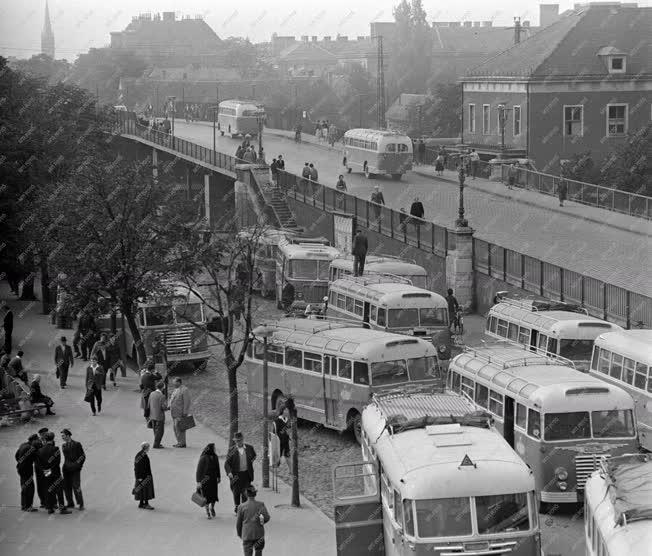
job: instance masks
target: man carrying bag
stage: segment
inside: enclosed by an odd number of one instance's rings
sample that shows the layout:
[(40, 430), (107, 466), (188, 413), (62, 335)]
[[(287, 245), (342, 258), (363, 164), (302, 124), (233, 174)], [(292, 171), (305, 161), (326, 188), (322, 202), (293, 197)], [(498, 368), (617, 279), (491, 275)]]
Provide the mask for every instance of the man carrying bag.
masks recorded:
[(173, 420), (173, 427), (177, 443), (173, 447), (186, 448), (186, 430), (195, 426), (194, 418), (190, 415), (191, 401), (190, 393), (187, 387), (182, 384), (181, 378), (176, 377), (173, 382), (175, 388), (172, 393), (170, 399), (170, 413)]

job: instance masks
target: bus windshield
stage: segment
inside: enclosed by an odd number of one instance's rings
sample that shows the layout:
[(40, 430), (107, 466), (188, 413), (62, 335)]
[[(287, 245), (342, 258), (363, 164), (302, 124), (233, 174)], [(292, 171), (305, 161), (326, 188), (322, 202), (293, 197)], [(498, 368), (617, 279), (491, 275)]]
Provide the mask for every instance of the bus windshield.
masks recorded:
[(560, 342), (559, 355), (573, 361), (585, 361), (591, 359), (593, 348), (593, 340), (561, 339)]
[(591, 412), (591, 420), (588, 412), (550, 413), (545, 415), (545, 428), (544, 433), (546, 441), (566, 440), (590, 438), (602, 438), (631, 437), (635, 434), (632, 410), (605, 410)]
[(528, 505), (528, 498), (526, 493), (518, 493), (514, 494), (501, 494), (486, 496), (475, 497), (478, 520), (478, 532), (481, 534), (489, 534), (518, 531), (530, 530), (530, 523)]
[(145, 308), (146, 326), (157, 326), (174, 324), (174, 317), (172, 307), (168, 305), (159, 305)]
[(591, 417), (592, 417), (593, 437), (598, 438), (630, 437), (634, 435), (634, 424), (631, 410), (606, 410), (602, 411), (593, 411)]
[(420, 318), (420, 326), (426, 327), (447, 326), (447, 308), (424, 308), (419, 310)]
[(417, 523), (417, 531), (420, 538), (435, 537), (463, 536), (472, 534), (471, 508), (470, 498), (446, 498), (442, 499), (415, 500)]
[(407, 381), (415, 381), (431, 379), (438, 377), (438, 369), (436, 357), (430, 356), (404, 360), (397, 360), (372, 363), (371, 365), (372, 385), (379, 386), (403, 383)]
[(191, 322), (195, 323), (199, 322), (203, 322), (201, 306), (201, 303), (189, 303), (185, 304), (174, 305), (174, 310), (176, 314), (177, 321), (180, 325), (185, 322)]
[(329, 272), (329, 261), (309, 260), (294, 259), (290, 261), (290, 270), (289, 277), (294, 279), (309, 280), (328, 280)]
[(406, 328), (418, 326), (419, 318), (418, 309), (414, 308), (412, 309), (389, 309), (388, 314), (388, 328)]

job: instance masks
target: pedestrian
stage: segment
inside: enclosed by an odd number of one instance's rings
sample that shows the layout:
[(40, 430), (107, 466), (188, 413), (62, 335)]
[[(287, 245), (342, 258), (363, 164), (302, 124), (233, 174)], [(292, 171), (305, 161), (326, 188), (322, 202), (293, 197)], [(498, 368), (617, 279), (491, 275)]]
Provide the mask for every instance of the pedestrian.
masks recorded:
[(316, 168), (313, 163), (310, 163), (309, 168), (310, 174), (309, 176), (311, 181), (315, 183), (318, 183), (318, 172)]
[(270, 169), (271, 173), (272, 181), (275, 185), (278, 181), (278, 163), (276, 158), (273, 158), (272, 162), (270, 165)]
[(88, 360), (89, 352), (93, 345), (95, 333), (97, 329), (95, 321), (91, 314), (85, 309), (79, 319), (78, 330), (80, 338), (81, 355), (84, 361)]
[(113, 382), (114, 387), (117, 387), (117, 383), (118, 369), (121, 369), (123, 378), (126, 374), (124, 364), (121, 358), (120, 349), (118, 343), (118, 337), (116, 334), (112, 334), (109, 338), (106, 348), (107, 365), (109, 376), (109, 380)]
[(439, 152), (435, 160), (435, 170), (438, 176), (443, 176), (444, 166), (444, 160), (443, 153)]
[(381, 219), (382, 211), (382, 206), (380, 205), (385, 205), (385, 202), (383, 194), (378, 185), (375, 185), (370, 199), (373, 204), (372, 206), (374, 211), (376, 221), (379, 221)]
[(305, 188), (307, 189), (307, 185), (310, 180), (311, 174), (310, 168), (310, 164), (306, 161), (302, 170), (302, 182)]
[(10, 377), (19, 379), (26, 384), (28, 379), (26, 371), (24, 369), (22, 362), (22, 358), (24, 354), (23, 350), (19, 350), (14, 358), (10, 360), (7, 366), (7, 372)]
[(236, 148), (235, 157), (236, 159), (241, 160), (246, 150), (244, 146), (244, 142), (243, 144), (239, 145), (237, 149)]
[(163, 392), (165, 385), (163, 381), (159, 381), (156, 386), (156, 390), (150, 394), (148, 402), (149, 412), (149, 419), (152, 424), (152, 426), (154, 437), (154, 443), (152, 447), (155, 449), (160, 449), (164, 447), (161, 443), (164, 434), (165, 424), (165, 413), (168, 409), (165, 395)]
[(150, 447), (148, 442), (143, 442), (139, 451), (136, 455), (134, 463), (135, 483), (132, 493), (134, 496), (135, 500), (139, 501), (139, 509), (155, 510), (148, 502), (155, 498), (153, 477), (148, 452)]
[(12, 269), (8, 269), (6, 272), (7, 280), (11, 292), (18, 296), (19, 294), (19, 274)]
[(173, 422), (173, 428), (177, 443), (173, 447), (186, 448), (186, 430), (181, 427), (181, 421), (185, 418), (190, 415), (191, 401), (191, 396), (188, 388), (182, 384), (182, 378), (176, 377), (173, 382), (175, 388), (172, 393), (170, 399), (170, 412)]
[(454, 324), (457, 314), (459, 310), (459, 304), (455, 296), (452, 288), (448, 288), (447, 293), (446, 300), (448, 307), (449, 323), (449, 327)]
[(469, 156), (471, 168), (472, 179), (476, 179), (477, 174), (479, 166), (480, 160), (479, 154), (473, 148)]
[(246, 163), (249, 164), (253, 164), (255, 161), (255, 154), (252, 148), (247, 148), (242, 156), (242, 160)]
[(69, 369), (73, 367), (74, 361), (73, 353), (71, 347), (67, 344), (67, 340), (65, 336), (60, 337), (60, 344), (56, 346), (54, 357), (56, 368), (56, 377), (60, 380), (60, 389), (65, 389), (66, 387)]
[(237, 514), (240, 503), (246, 501), (245, 490), (250, 486), (253, 481), (254, 477), (253, 463), (256, 457), (256, 452), (252, 446), (244, 443), (244, 438), (242, 432), (237, 432), (234, 436), (234, 442), (229, 449), (224, 465), (225, 471), (230, 481), (230, 485), (233, 495), (235, 513)]
[(368, 241), (366, 236), (362, 232), (360, 228), (358, 228), (355, 233), (353, 240), (352, 251), (354, 258), (354, 276), (362, 276), (364, 272), (364, 268), (366, 256), (368, 249)]
[(46, 508), (46, 501), (47, 495), (45, 487), (45, 478), (43, 474), (43, 471), (38, 464), (38, 452), (45, 444), (45, 436), (49, 430), (46, 426), (38, 430), (38, 436), (32, 443), (36, 452), (34, 464), (36, 483), (36, 490), (40, 503), (40, 508)]
[(12, 348), (12, 338), (14, 323), (14, 317), (13, 312), (8, 304), (3, 306), (4, 316), (3, 320), (4, 340), (4, 348), (7, 353), (11, 352)]
[(564, 178), (561, 178), (558, 187), (558, 196), (560, 205), (558, 206), (563, 207), (563, 202), (566, 200), (568, 187), (567, 182)]
[(295, 300), (295, 290), (294, 285), (287, 281), (282, 290), (282, 295), (281, 299), (282, 307), (287, 312)]
[(415, 229), (418, 229), (420, 225), (425, 213), (423, 205), (418, 196), (415, 197), (410, 209), (410, 213), (411, 217), (416, 217), (411, 219), (414, 223)]
[(280, 171), (284, 171), (285, 169), (285, 160), (283, 159), (283, 155), (278, 155), (277, 160), (277, 164), (278, 168)]
[(50, 397), (45, 395), (42, 393), (40, 383), (41, 377), (39, 374), (35, 374), (32, 379), (30, 386), (30, 402), (33, 404), (37, 404), (41, 403), (45, 404), (46, 408), (46, 415), (57, 415), (50, 409), (54, 405), (54, 401)]
[(149, 396), (156, 388), (157, 379), (154, 373), (155, 371), (155, 365), (153, 360), (149, 359), (146, 365), (146, 368), (141, 371), (140, 385), (141, 395), (141, 406), (146, 423), (149, 421)]
[[(96, 358), (99, 365), (103, 367), (106, 373), (108, 368), (107, 361), (107, 357), (108, 333), (101, 333), (99, 338), (92, 347), (90, 356)], [(104, 384), (104, 390), (106, 387)]]
[(273, 423), (273, 431), (279, 439), (279, 457), (285, 459), (289, 471), (291, 474), (290, 443), (290, 425), (288, 415), (288, 411), (285, 406), (281, 406), (280, 413)]
[(253, 145), (250, 145), (249, 149), (250, 149), (254, 164), (255, 163), (256, 163), (258, 159), (255, 148)]
[(205, 508), (208, 519), (216, 516), (215, 508), (215, 503), (219, 501), (218, 492), (218, 485), (221, 481), (221, 475), (218, 456), (215, 451), (215, 443), (209, 443), (202, 452), (199, 459), (196, 472), (197, 491), (205, 498), (206, 502)]
[(421, 165), (425, 164), (426, 147), (425, 143), (423, 139), (419, 139), (418, 146), (417, 145), (418, 153), (418, 164)]
[(270, 521), (270, 516), (266, 508), (265, 504), (256, 500), (257, 491), (254, 486), (249, 486), (246, 490), (246, 494), (247, 500), (240, 505), (236, 511), (237, 515), (236, 526), (238, 537), (242, 539), (243, 544), (244, 556), (262, 556), (265, 544), (264, 535), (264, 524)]
[(99, 365), (96, 357), (91, 356), (91, 360), (86, 370), (86, 379), (85, 383), (86, 387), (86, 394), (84, 400), (90, 404), (93, 417), (97, 413), (101, 413), (102, 399), (102, 391), (105, 381), (105, 371), (103, 367)]
[(44, 492), (46, 496), (45, 504), (48, 514), (54, 514), (57, 504), (61, 514), (68, 514), (72, 513), (66, 507), (63, 492), (63, 481), (61, 473), (61, 451), (54, 443), (55, 436), (53, 432), (48, 431), (44, 435), (44, 445), (39, 449), (37, 457), (37, 465), (41, 468), (45, 480), (44, 488)]
[(406, 231), (406, 223), (408, 218), (407, 215), (405, 207), (401, 207), (399, 213), (399, 229), (402, 233)]
[(167, 134), (170, 134), (171, 130), (171, 123), (167, 115), (166, 115), (164, 120), (163, 123), (163, 132)]
[(513, 188), (517, 174), (517, 169), (514, 163), (512, 163), (508, 168), (507, 174), (508, 176), (508, 189), (513, 189)]
[(21, 496), (21, 511), (34, 512), (39, 511), (32, 506), (35, 492), (34, 466), (37, 455), (37, 450), (35, 447), (35, 443), (39, 438), (37, 434), (32, 434), (27, 441), (20, 445), (15, 454), (15, 458), (17, 463), (16, 467), (19, 475)]
[(85, 453), (81, 443), (72, 439), (72, 434), (70, 430), (66, 428), (61, 431), (62, 441), (62, 451), (64, 456), (63, 471), (63, 485), (64, 493), (68, 508), (74, 508), (73, 494), (80, 511), (84, 511), (84, 502), (81, 487), (81, 483), (80, 474), (85, 462)]
[(340, 210), (344, 210), (345, 204), (345, 197), (344, 192), (345, 194), (347, 190), (347, 186), (342, 174), (340, 174), (337, 181), (335, 186), (336, 192), (336, 209)]

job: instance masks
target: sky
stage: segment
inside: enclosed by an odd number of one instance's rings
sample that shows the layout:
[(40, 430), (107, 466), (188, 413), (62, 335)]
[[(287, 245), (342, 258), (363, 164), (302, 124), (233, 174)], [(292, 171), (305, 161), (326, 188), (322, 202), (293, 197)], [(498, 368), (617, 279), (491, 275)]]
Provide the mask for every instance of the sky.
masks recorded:
[[(393, 21), (392, 9), (400, 0), (330, 0), (326, 3), (307, 0), (250, 0), (246, 2), (229, 2), (225, 0), (49, 0), (50, 12), (55, 38), (56, 58), (64, 58), (71, 61), (90, 48), (106, 46), (110, 41), (110, 32), (123, 30), (136, 14), (150, 12), (176, 11), (177, 16), (201, 14), (206, 21), (221, 38), (232, 36), (246, 37), (255, 42), (269, 41), (272, 34), (287, 35), (335, 36), (339, 34), (348, 36), (369, 35), (369, 22), (374, 21)], [(0, 55), (27, 58), (40, 52), (40, 36), (43, 25), (45, 0), (0, 0)], [(533, 26), (538, 24), (539, 3), (531, 0), (499, 0), (493, 3), (486, 0), (466, 0), (459, 2), (436, 0), (422, 0), (430, 21), (493, 21), (495, 25), (511, 25), (514, 16), (520, 16), (523, 21), (530, 20)], [(560, 1), (560, 11), (573, 7), (574, 1)], [(639, 1), (639, 6), (649, 5), (649, 0)]]

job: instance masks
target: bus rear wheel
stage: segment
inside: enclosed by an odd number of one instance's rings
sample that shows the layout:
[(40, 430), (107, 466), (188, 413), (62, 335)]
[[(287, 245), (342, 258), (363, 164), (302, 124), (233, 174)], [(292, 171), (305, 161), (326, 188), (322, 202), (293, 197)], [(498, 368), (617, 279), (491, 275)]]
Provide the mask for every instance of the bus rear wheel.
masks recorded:
[(357, 443), (361, 444), (362, 437), (361, 422), (361, 416), (359, 412), (352, 410), (347, 417), (347, 429), (352, 432)]
[(391, 176), (393, 180), (398, 181), (400, 181), (402, 177), (402, 174), (392, 174)]

